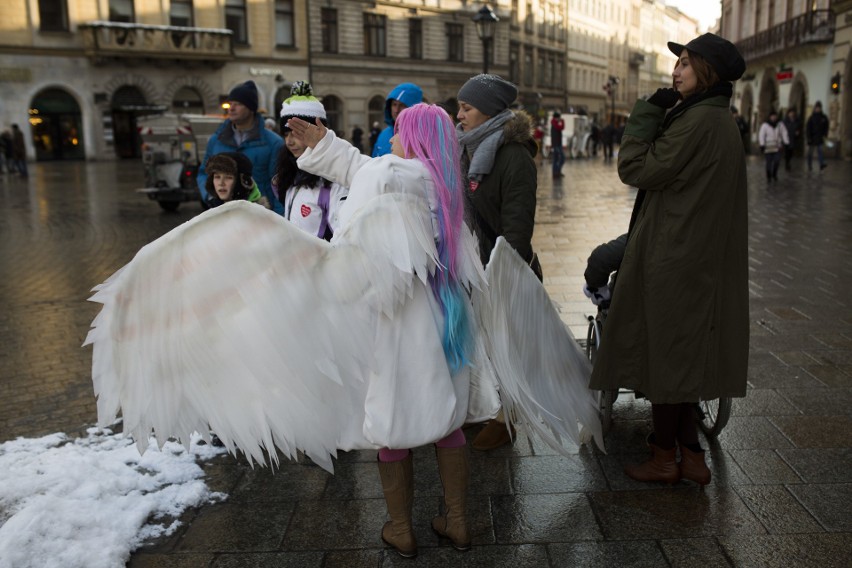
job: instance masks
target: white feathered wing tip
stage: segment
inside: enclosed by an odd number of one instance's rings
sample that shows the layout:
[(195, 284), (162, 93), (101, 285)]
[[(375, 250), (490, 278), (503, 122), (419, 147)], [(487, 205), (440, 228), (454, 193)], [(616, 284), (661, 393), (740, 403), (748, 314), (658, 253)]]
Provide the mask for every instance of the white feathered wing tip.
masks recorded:
[(578, 446), (594, 439), (598, 448), (604, 451), (603, 434), (594, 392), (588, 388), (591, 366), (569, 329), (561, 319), (543, 286), (513, 248), (500, 236), (486, 268), (487, 290), (474, 294), (474, 302), (499, 386), (501, 398), (507, 418), (514, 416), (515, 421), (524, 423), (555, 450), (565, 455), (572, 453), (563, 445), (566, 440)]
[(332, 245), (299, 230), (273, 212), (240, 200), (205, 212), (141, 249), (132, 261), (96, 288), (91, 300), (103, 304), (83, 345), (93, 344), (93, 381), (100, 425), (112, 424), (121, 411), (125, 431), (132, 435), (143, 452), (152, 432), (161, 445), (171, 436), (188, 442), (192, 433), (214, 431), (232, 453), (242, 450), (250, 461), (278, 463), (277, 449), (292, 460), (300, 450), (331, 473), (337, 450), (373, 448), (363, 435), (367, 376), (374, 364), (374, 339), (378, 313), (392, 315), (410, 293), (414, 277), (423, 280), (435, 269), (437, 258), (427, 206), (410, 195), (386, 194), (372, 200)]

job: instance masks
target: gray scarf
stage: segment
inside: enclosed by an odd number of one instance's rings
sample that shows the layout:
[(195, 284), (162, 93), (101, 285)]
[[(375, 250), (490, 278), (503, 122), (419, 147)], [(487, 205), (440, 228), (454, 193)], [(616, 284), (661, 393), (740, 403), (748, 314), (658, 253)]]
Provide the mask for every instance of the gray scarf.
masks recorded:
[(511, 109), (506, 109), (469, 132), (464, 132), (459, 124), (456, 128), (459, 142), (463, 150), (470, 159), (470, 163), (467, 174), (469, 179), (479, 182), (490, 173), (494, 165), (496, 152), (504, 140), (503, 126), (515, 116)]

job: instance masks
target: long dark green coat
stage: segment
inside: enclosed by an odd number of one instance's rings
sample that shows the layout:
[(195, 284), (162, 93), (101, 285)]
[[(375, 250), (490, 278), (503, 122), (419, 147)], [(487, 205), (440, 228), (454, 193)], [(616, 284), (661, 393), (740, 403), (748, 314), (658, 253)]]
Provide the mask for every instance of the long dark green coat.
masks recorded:
[(730, 113), (728, 97), (711, 97), (687, 109), (662, 128), (665, 111), (644, 101), (637, 102), (628, 121), (617, 162), (621, 180), (646, 192), (632, 229), (618, 277), (590, 385), (594, 389), (632, 388), (643, 392), (652, 403), (680, 403), (729, 396), (745, 396), (749, 333), (747, 254), (747, 186), (744, 154), (739, 132)]
[[(525, 261), (530, 262), (533, 253), (531, 242), (534, 228), (536, 204), (537, 174), (534, 158), (538, 148), (532, 136), (532, 121), (526, 113), (516, 112), (514, 117), (504, 125), (504, 137), (502, 145), (498, 148), (493, 169), (478, 185), (467, 183), (465, 191), (467, 212), (479, 241), (481, 258), (483, 265), (487, 263), (498, 236), (503, 236)], [(464, 152), (462, 158), (462, 169), (466, 176), (470, 158)]]

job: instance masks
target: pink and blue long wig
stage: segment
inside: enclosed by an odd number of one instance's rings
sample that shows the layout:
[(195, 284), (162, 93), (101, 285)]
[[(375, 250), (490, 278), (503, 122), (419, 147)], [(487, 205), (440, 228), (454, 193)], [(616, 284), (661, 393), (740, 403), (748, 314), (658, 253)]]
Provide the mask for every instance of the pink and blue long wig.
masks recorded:
[(419, 159), (427, 168), (435, 185), (437, 198), (438, 240), (437, 247), (440, 265), (430, 280), (433, 293), (444, 315), (443, 348), (450, 369), (454, 373), (468, 363), (472, 334), (466, 291), (460, 281), (459, 268), (460, 245), (464, 228), (463, 180), (460, 168), (460, 151), (453, 123), (445, 111), (437, 105), (417, 104), (402, 111), (395, 122), (395, 130), (406, 156)]

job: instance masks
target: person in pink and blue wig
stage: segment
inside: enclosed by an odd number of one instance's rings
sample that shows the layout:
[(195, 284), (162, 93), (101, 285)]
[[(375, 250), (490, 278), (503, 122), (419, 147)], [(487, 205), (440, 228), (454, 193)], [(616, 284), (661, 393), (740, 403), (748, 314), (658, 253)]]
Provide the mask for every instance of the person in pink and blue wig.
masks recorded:
[[(376, 210), (381, 202), (393, 198), (400, 210), (388, 219), (416, 219), (431, 223), (437, 259), (435, 268), (425, 275), (418, 270), (422, 286), (414, 289), (411, 301), (393, 314), (396, 329), (382, 353), (395, 354), (387, 364), (393, 374), (392, 389), (376, 398), (385, 401), (385, 409), (400, 408), (400, 420), (394, 420), (393, 430), (422, 430), (426, 425), (404, 412), (423, 404), (456, 407), (434, 440), (440, 476), (444, 487), (445, 513), (432, 520), (432, 529), (462, 551), (470, 549), (471, 537), (465, 511), (469, 469), (468, 452), (461, 426), (465, 419), (472, 344), (473, 327), (466, 285), (478, 270), (475, 242), (464, 224), (463, 179), (460, 169), (460, 152), (453, 123), (445, 111), (436, 105), (418, 104), (401, 111), (396, 121), (389, 155), (369, 159), (317, 121), (314, 125), (298, 118), (289, 120), (287, 127), (309, 147), (298, 160), (299, 167), (350, 187), (349, 197), (339, 212), (342, 235), (350, 221)], [(405, 436), (390, 436), (401, 441), (378, 450), (378, 466), (390, 518), (382, 530), (382, 539), (404, 557), (414, 557), (418, 552), (412, 524), (413, 484), (412, 446), (404, 444)], [(404, 230), (375, 223), (372, 229), (389, 233), (378, 240), (406, 238)], [(437, 342), (423, 341), (430, 333)]]

